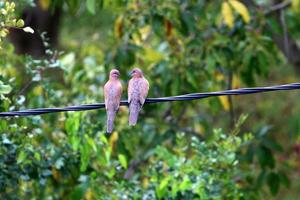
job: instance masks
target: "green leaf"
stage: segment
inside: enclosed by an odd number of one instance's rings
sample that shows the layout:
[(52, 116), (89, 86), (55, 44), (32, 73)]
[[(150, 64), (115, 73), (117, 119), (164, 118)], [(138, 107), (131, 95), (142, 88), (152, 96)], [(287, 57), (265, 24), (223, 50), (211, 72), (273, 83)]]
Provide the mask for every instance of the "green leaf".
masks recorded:
[(100, 139), (104, 144), (108, 144), (108, 141), (104, 134), (102, 134), (100, 135)]
[(287, 175), (282, 171), (278, 172), (278, 174), (279, 178), (280, 176), (280, 181), (282, 184), (283, 185), (288, 188), (290, 187), (290, 181)]
[(153, 16), (152, 17), (152, 26), (155, 33), (160, 36), (163, 36), (163, 32), (160, 30), (163, 30), (164, 20), (163, 16), (156, 14)]
[(255, 186), (257, 189), (262, 188), (266, 178), (266, 171), (264, 170), (262, 170), (256, 180), (256, 182)]
[(1, 83), (0, 81), (0, 94), (7, 94), (11, 92), (12, 88), (11, 86), (2, 84)]
[(273, 195), (276, 195), (278, 193), (280, 186), (280, 179), (279, 175), (273, 172), (272, 172), (268, 175), (267, 180), (267, 182), (270, 190)]
[(262, 146), (257, 149), (257, 153), (259, 161), (260, 164), (262, 168), (268, 167), (272, 168), (271, 169), (275, 167), (275, 161), (272, 151), (268, 148), (264, 146)]
[(281, 152), (283, 152), (283, 149), (280, 144), (275, 141), (271, 140), (273, 139), (266, 138), (263, 140), (263, 144), (270, 149), (274, 151)]
[(34, 157), (37, 161), (41, 161), (41, 155), (37, 152), (34, 153)]
[(198, 85), (197, 77), (196, 77), (195, 73), (189, 70), (187, 70), (186, 77), (187, 75), (187, 80), (195, 89), (199, 88)]
[(127, 166), (127, 162), (126, 158), (123, 154), (119, 154), (118, 157), (119, 161), (123, 168), (124, 167), (126, 170)]
[(78, 149), (81, 139), (79, 136), (80, 118), (80, 113), (78, 112), (74, 112), (76, 113), (69, 113), (69, 117), (67, 119), (65, 123), (65, 128), (68, 134), (69, 142), (71, 144), (72, 148), (74, 151), (78, 150)]
[(80, 3), (79, 0), (70, 0), (65, 2), (67, 3), (67, 4), (71, 12), (75, 13), (79, 7)]
[(192, 186), (192, 184), (189, 178), (186, 176), (182, 182), (180, 183), (179, 188), (180, 191), (184, 191), (188, 189)]
[(17, 159), (17, 163), (19, 164), (23, 162), (26, 158), (27, 157), (27, 153), (25, 151), (21, 151), (18, 155)]
[(110, 179), (112, 179), (116, 173), (116, 172), (115, 168), (110, 168), (106, 173), (107, 177)]
[(189, 10), (183, 10), (180, 14), (179, 18), (181, 23), (181, 30), (184, 35), (187, 35), (191, 33), (195, 30), (195, 21), (193, 17), (193, 16)]
[(81, 160), (80, 171), (83, 172), (86, 170), (89, 163), (90, 155), (90, 149), (88, 144), (84, 144), (80, 146), (81, 159), (79, 160)]
[(73, 113), (69, 113), (69, 116), (66, 121), (65, 127), (68, 134), (76, 134), (78, 132), (80, 124), (80, 113), (78, 112), (71, 112)]
[(87, 0), (86, 3), (87, 10), (92, 14), (95, 14), (96, 10), (96, 1), (94, 0)]
[(97, 152), (97, 147), (93, 139), (86, 134), (84, 136), (87, 142), (90, 146), (91, 148), (92, 146), (93, 151), (96, 152)]
[(161, 198), (165, 195), (167, 188), (170, 178), (171, 177), (165, 177), (160, 183), (156, 191), (157, 192), (157, 196), (160, 198)]
[(71, 194), (71, 198), (69, 199), (75, 200), (79, 200), (83, 199), (84, 196), (86, 192), (89, 187), (90, 186), (86, 183), (82, 183), (84, 184), (81, 184), (75, 187), (75, 188)]

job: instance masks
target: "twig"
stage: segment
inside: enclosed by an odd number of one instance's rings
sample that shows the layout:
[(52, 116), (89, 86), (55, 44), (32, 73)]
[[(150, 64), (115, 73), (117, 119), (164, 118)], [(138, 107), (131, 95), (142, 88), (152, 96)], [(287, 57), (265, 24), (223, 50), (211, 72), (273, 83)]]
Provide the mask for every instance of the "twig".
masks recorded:
[(22, 89), (18, 92), (16, 96), (20, 96), (21, 95), (30, 87), (33, 82), (31, 79), (30, 81), (28, 81)]
[(264, 14), (264, 15), (268, 16), (266, 15), (270, 15), (270, 14), (279, 10), (282, 10), (290, 6), (291, 4), (291, 0), (286, 0), (288, 1), (285, 1), (281, 3), (277, 4), (273, 6), (271, 6), (271, 8), (265, 11)]
[[(233, 128), (235, 123), (235, 117), (233, 105), (233, 101), (231, 96), (228, 96), (229, 105), (230, 113), (230, 127)], [(231, 70), (230, 69), (228, 76), (228, 88), (226, 89), (231, 90), (232, 88), (232, 83), (233, 75)]]
[(289, 53), (289, 44), (288, 31), (285, 18), (283, 10), (280, 10), (280, 23), (282, 27), (283, 31), (284, 43), (284, 49), (288, 58), (290, 56)]

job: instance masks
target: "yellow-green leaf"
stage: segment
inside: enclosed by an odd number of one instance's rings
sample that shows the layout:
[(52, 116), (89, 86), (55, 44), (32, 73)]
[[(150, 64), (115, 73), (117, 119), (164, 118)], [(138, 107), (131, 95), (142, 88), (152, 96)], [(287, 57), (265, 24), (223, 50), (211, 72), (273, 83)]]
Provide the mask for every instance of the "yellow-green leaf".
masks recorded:
[(218, 97), (225, 111), (229, 111), (230, 107), (230, 105), (229, 100), (227, 96), (220, 96)]
[(19, 28), (22, 28), (24, 25), (24, 21), (21, 19), (20, 19), (16, 22), (16, 26)]
[(165, 177), (160, 183), (158, 187), (156, 189), (157, 195), (160, 199), (161, 198), (165, 195), (166, 191), (166, 189), (168, 185), (170, 178), (171, 177)]
[(245, 23), (249, 23), (250, 21), (250, 17), (247, 7), (242, 3), (237, 0), (230, 0), (229, 2), (232, 7), (233, 7), (235, 11), (241, 15)]
[(228, 27), (232, 28), (234, 24), (234, 18), (232, 10), (229, 4), (227, 3), (229, 2), (223, 2), (222, 5), (222, 15), (225, 23)]
[(118, 159), (122, 167), (126, 169), (127, 167), (127, 162), (126, 158), (123, 154), (119, 154), (118, 157)]
[(123, 17), (120, 15), (115, 21), (114, 29), (114, 33), (117, 38), (120, 38), (122, 36), (123, 28)]
[(293, 11), (295, 12), (299, 12), (300, 11), (299, 7), (300, 9), (300, 0), (292, 0), (292, 6), (291, 6)]
[(44, 10), (48, 10), (49, 6), (50, 6), (51, 0), (39, 0), (39, 4), (43, 11)]
[(17, 163), (19, 164), (23, 162), (26, 158), (27, 157), (27, 153), (25, 151), (21, 151), (18, 155), (17, 158)]
[(144, 55), (146, 60), (152, 62), (158, 62), (164, 59), (164, 55), (161, 53), (151, 48), (145, 47), (144, 50), (145, 54)]

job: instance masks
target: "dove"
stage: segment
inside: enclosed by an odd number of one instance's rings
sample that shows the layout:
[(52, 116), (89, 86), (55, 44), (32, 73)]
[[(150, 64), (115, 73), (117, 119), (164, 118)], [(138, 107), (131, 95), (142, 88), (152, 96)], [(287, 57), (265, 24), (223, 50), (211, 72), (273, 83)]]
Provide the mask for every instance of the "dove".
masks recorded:
[(118, 70), (114, 69), (113, 68), (110, 72), (109, 79), (105, 85), (104, 86), (104, 91), (105, 105), (107, 116), (107, 133), (111, 133), (113, 130), (114, 124), (114, 120), (117, 112), (119, 108), (122, 92), (122, 87), (121, 83), (119, 79), (120, 74)]
[(143, 73), (139, 68), (136, 68), (132, 70), (131, 75), (132, 77), (129, 82), (128, 87), (128, 93), (129, 113), (129, 125), (132, 126), (136, 125), (138, 118), (139, 113), (144, 103), (148, 93), (149, 88), (149, 84), (147, 80), (144, 78)]

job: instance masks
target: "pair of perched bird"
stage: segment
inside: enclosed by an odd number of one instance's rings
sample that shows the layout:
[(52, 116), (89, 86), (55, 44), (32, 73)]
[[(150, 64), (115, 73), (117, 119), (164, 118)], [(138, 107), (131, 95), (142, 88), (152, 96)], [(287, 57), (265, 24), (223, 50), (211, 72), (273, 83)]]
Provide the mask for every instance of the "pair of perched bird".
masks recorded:
[[(146, 99), (149, 89), (149, 85), (148, 81), (144, 78), (143, 73), (139, 68), (136, 68), (131, 71), (131, 78), (128, 84), (128, 92), (129, 114), (129, 125), (133, 126), (136, 125), (139, 113)], [(119, 79), (120, 73), (117, 69), (111, 69), (108, 82), (104, 86), (104, 90), (105, 106), (107, 114), (107, 132), (110, 133), (113, 131), (114, 121), (117, 112), (119, 108), (122, 92), (122, 85)]]

